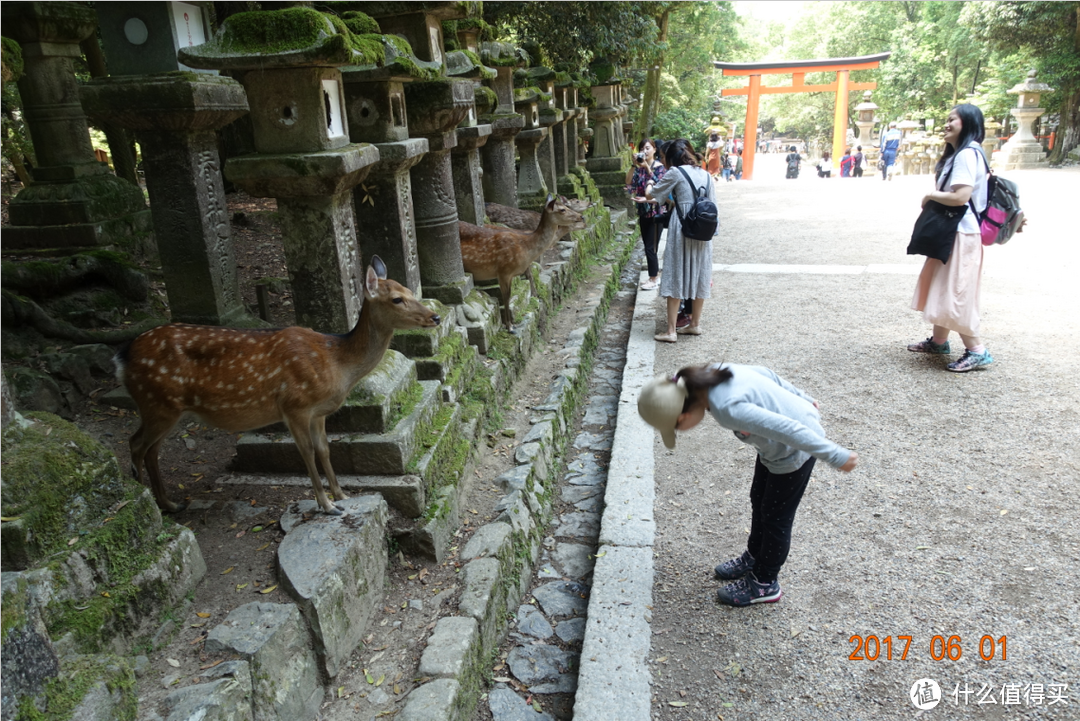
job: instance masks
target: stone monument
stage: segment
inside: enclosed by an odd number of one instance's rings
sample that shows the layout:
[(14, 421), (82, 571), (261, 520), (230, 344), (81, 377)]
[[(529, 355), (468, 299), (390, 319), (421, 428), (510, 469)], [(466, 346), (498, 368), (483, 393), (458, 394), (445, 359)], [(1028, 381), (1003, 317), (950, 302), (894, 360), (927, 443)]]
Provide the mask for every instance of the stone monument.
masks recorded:
[(3, 33), (21, 43), (25, 72), (17, 82), (24, 105), (24, 113), (39, 165), (33, 170), (34, 184), (24, 187), (12, 200), (9, 207), (10, 225), (3, 228), (3, 249), (92, 247), (117, 243), (128, 243), (150, 234), (151, 216), (139, 187), (114, 176), (107, 165), (96, 160), (71, 61), (81, 55), (79, 43), (96, 31), (94, 11), (79, 4), (66, 2), (21, 2), (2, 5)]
[(1032, 128), (1036, 119), (1046, 111), (1039, 106), (1040, 95), (1054, 91), (1054, 89), (1036, 79), (1037, 75), (1036, 70), (1031, 70), (1024, 81), (1006, 92), (1018, 96), (1018, 105), (1009, 112), (1017, 119), (1018, 130), (1005, 144), (994, 158), (994, 169), (1005, 171), (1014, 169), (1037, 168), (1045, 163), (1045, 152), (1039, 140), (1034, 136)]

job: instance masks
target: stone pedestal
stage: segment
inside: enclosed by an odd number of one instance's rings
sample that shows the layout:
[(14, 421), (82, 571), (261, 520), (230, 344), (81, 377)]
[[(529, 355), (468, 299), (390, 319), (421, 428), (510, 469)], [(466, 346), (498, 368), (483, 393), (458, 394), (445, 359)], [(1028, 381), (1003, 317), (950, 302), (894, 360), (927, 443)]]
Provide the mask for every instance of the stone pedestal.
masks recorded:
[(18, 82), (26, 120), (39, 165), (34, 170), (34, 184), (26, 187), (12, 200), (9, 209), (10, 226), (3, 228), (3, 249), (95, 246), (127, 241), (149, 233), (152, 220), (139, 188), (114, 176), (106, 165), (96, 161), (71, 62), (80, 56), (79, 42), (93, 34), (97, 22), (93, 11), (79, 4), (64, 2), (5, 3), (2, 8), (4, 34), (17, 40), (22, 46), (24, 73)]
[(597, 106), (589, 112), (593, 121), (593, 130), (591, 154), (586, 163), (586, 167), (596, 183), (598, 189), (605, 201), (612, 206), (630, 208), (630, 201), (624, 189), (627, 166), (627, 160), (624, 156), (622, 144), (621, 119), (625, 112), (624, 108), (619, 104), (619, 94), (621, 87), (618, 83), (594, 87), (592, 91)]
[[(565, 136), (562, 131), (563, 119), (562, 111), (553, 107), (540, 108), (539, 117), (541, 127), (547, 129), (548, 133), (541, 141), (538, 151), (538, 159), (545, 182), (553, 193), (557, 187), (559, 174), (556, 160), (560, 155), (565, 157)], [(556, 146), (561, 145), (561, 149)]]
[(1004, 171), (1025, 168), (1036, 168), (1045, 163), (1045, 152), (1041, 144), (1034, 135), (1032, 129), (1036, 119), (1045, 112), (1044, 108), (1038, 107), (1041, 94), (1053, 92), (1052, 88), (1036, 80), (1036, 72), (1033, 70), (1028, 73), (1026, 80), (1010, 89), (1007, 93), (1018, 95), (1018, 106), (1009, 111), (1016, 118), (1018, 126), (1017, 132), (1007, 141), (994, 161), (995, 168)]
[[(518, 207), (517, 176), (515, 157), (515, 137), (525, 126), (525, 117), (515, 112), (513, 82), (513, 67), (501, 65), (495, 67), (497, 76), (486, 83), (495, 93), (497, 103), (495, 107), (482, 110), (478, 120), (491, 126), (491, 136), (481, 149), (483, 172), (482, 180), (485, 200), (512, 207)], [(485, 62), (501, 62), (501, 56), (508, 54), (514, 58), (512, 46), (500, 54), (495, 52), (502, 44), (485, 42), (483, 56)]]
[[(369, 144), (350, 144), (340, 66), (363, 60), (348, 44), (335, 41), (337, 30), (327, 17), (310, 8), (296, 7), (285, 10), (245, 15), (244, 27), (235, 27), (235, 15), (226, 21), (213, 41), (180, 51), (179, 60), (190, 67), (240, 70), (251, 109), (256, 153), (228, 159), (225, 170), (228, 178), (254, 197), (277, 197), (297, 323), (326, 332), (346, 332), (357, 322), (362, 297), (362, 265), (356, 238), (351, 189), (363, 180), (378, 158), (378, 150)], [(291, 48), (257, 47), (251, 37), (269, 34), (284, 21), (310, 33), (290, 37)], [(254, 31), (252, 21), (265, 24), (264, 33)]]
[(95, 80), (82, 87), (83, 104), (91, 117), (109, 120), (126, 129), (135, 131), (142, 147), (148, 193), (152, 204), (154, 227), (173, 322), (217, 325), (251, 324), (241, 301), (215, 131), (248, 112), (248, 104), (242, 86), (233, 79), (208, 75), (166, 73), (157, 75), (128, 75)]
[(485, 124), (457, 128), (457, 145), (451, 153), (454, 187), (459, 216), (460, 220), (477, 225), (483, 225), (485, 214), (485, 195), (482, 180), (483, 173), (480, 158), (480, 148), (488, 142), (492, 129), (490, 125)]
[(982, 147), (985, 154), (988, 159), (992, 159), (998, 148), (1000, 141), (998, 134), (1001, 129), (1002, 125), (991, 118), (987, 118), (984, 124), (985, 132), (985, 137), (982, 143)]
[(466, 275), (462, 264), (458, 223), (458, 215), (450, 153), (457, 143), (456, 126), (467, 117), (473, 106), (473, 90), (470, 81), (439, 80), (421, 83), (412, 83), (406, 86), (406, 99), (410, 117), (409, 134), (428, 140), (429, 151), (411, 171), (414, 188), (423, 189), (414, 199), (420, 274), (426, 295), (448, 304), (461, 304), (472, 288), (471, 277)]

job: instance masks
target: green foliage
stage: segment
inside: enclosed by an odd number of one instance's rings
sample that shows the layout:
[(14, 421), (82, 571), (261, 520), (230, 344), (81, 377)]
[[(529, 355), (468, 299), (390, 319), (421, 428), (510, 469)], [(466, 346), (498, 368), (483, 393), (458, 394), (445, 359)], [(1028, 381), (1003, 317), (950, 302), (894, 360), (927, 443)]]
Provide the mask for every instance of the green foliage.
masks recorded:
[(648, 54), (657, 37), (657, 27), (653, 19), (654, 7), (665, 3), (645, 2), (619, 1), (610, 2), (483, 2), (483, 19), (501, 39), (520, 45), (535, 45), (541, 53), (536, 64), (568, 63), (572, 66), (584, 67), (596, 58), (607, 58), (617, 65), (623, 65)]

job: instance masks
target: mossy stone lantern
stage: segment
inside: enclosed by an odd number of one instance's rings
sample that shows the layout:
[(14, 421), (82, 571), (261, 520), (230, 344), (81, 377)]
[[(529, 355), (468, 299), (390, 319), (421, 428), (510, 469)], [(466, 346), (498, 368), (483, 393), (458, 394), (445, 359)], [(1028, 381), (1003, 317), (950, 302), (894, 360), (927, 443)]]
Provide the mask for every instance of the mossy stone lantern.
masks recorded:
[(225, 176), (255, 197), (277, 197), (286, 257), (298, 323), (323, 331), (344, 333), (356, 323), (362, 298), (362, 266), (356, 236), (351, 189), (363, 180), (380, 155), (374, 145), (350, 142), (340, 66), (365, 63), (367, 50), (339, 19), (300, 6), (278, 11), (238, 13), (228, 18), (210, 43), (180, 50), (179, 60), (188, 66), (238, 72), (249, 101), (256, 153), (228, 159)]
[[(386, 263), (389, 275), (408, 287), (419, 297), (423, 294), (418, 254), (413, 187), (410, 172), (428, 150), (427, 139), (409, 137), (409, 125), (404, 86), (411, 82), (435, 79), (441, 75), (442, 66), (438, 63), (422, 61), (414, 56), (407, 42), (400, 37), (367, 33), (364, 40), (381, 44), (382, 55), (368, 64), (342, 67), (350, 138), (355, 141), (372, 143), (379, 150), (379, 159), (366, 180), (352, 190), (357, 226), (365, 231), (362, 240), (364, 252), (378, 254)], [(349, 28), (362, 29), (363, 21), (375, 25), (374, 19), (350, 11), (342, 16)]]
[(231, 78), (191, 72), (163, 72), (146, 75), (122, 75), (96, 79), (81, 87), (83, 106), (91, 117), (107, 120), (136, 133), (143, 152), (147, 187), (153, 210), (154, 227), (173, 322), (217, 325), (252, 325), (240, 297), (236, 266), (215, 131), (249, 112), (243, 86)]
[(150, 234), (152, 218), (138, 186), (114, 176), (107, 165), (96, 160), (71, 61), (82, 54), (78, 43), (95, 33), (96, 19), (93, 11), (80, 4), (65, 2), (9, 2), (2, 5), (3, 33), (20, 43), (25, 70), (18, 81), (25, 118), (36, 153), (35, 182), (23, 188), (9, 203), (9, 225), (3, 228), (3, 249), (91, 247), (115, 243), (128, 244)]
[(475, 62), (476, 54), (462, 51), (447, 52), (447, 72), (450, 77), (472, 80), (474, 101), (470, 114), (456, 127), (457, 145), (451, 152), (451, 156), (455, 193), (460, 221), (482, 226), (485, 218), (484, 193), (480, 148), (486, 145), (491, 135), (492, 126), (478, 120), (477, 98), (485, 108), (490, 108), (492, 91), (481, 84), (485, 80), (493, 80), (496, 76), (496, 71)]
[(478, 102), (479, 121), (491, 125), (491, 137), (481, 150), (484, 173), (483, 184), (485, 198), (489, 201), (512, 207), (518, 207), (517, 176), (514, 139), (525, 126), (525, 118), (514, 110), (513, 72), (515, 68), (523, 62), (522, 52), (509, 43), (486, 42), (481, 45), (480, 57), (484, 65), (494, 68), (496, 77), (484, 80), (484, 84), (495, 94), (494, 108), (490, 103), (482, 108)]
[(542, 142), (549, 132), (549, 128), (540, 125), (539, 105), (541, 93), (537, 88), (516, 88), (515, 93), (515, 111), (524, 118), (525, 125), (515, 138), (519, 159), (517, 191), (519, 207), (539, 210), (544, 203), (549, 191), (554, 192), (554, 188), (549, 187), (539, 159), (539, 149)]
[(564, 113), (555, 103), (555, 71), (546, 67), (534, 67), (517, 73), (516, 79), (520, 85), (539, 88), (538, 105), (540, 126), (548, 129), (548, 134), (541, 142), (538, 151), (538, 159), (546, 184), (552, 193), (556, 192), (559, 176), (566, 173), (561, 172), (557, 163), (557, 158), (565, 158), (565, 135), (563, 131)]

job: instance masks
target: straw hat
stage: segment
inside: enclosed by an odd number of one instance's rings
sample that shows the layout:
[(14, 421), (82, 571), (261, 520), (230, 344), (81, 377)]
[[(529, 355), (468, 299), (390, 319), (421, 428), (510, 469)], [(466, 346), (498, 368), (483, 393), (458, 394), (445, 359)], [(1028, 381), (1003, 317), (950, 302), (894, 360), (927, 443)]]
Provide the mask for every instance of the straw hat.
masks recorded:
[(683, 410), (685, 400), (688, 394), (684, 379), (674, 380), (670, 377), (660, 376), (645, 384), (638, 398), (638, 411), (642, 419), (659, 431), (667, 449), (674, 449), (676, 442), (675, 426)]

